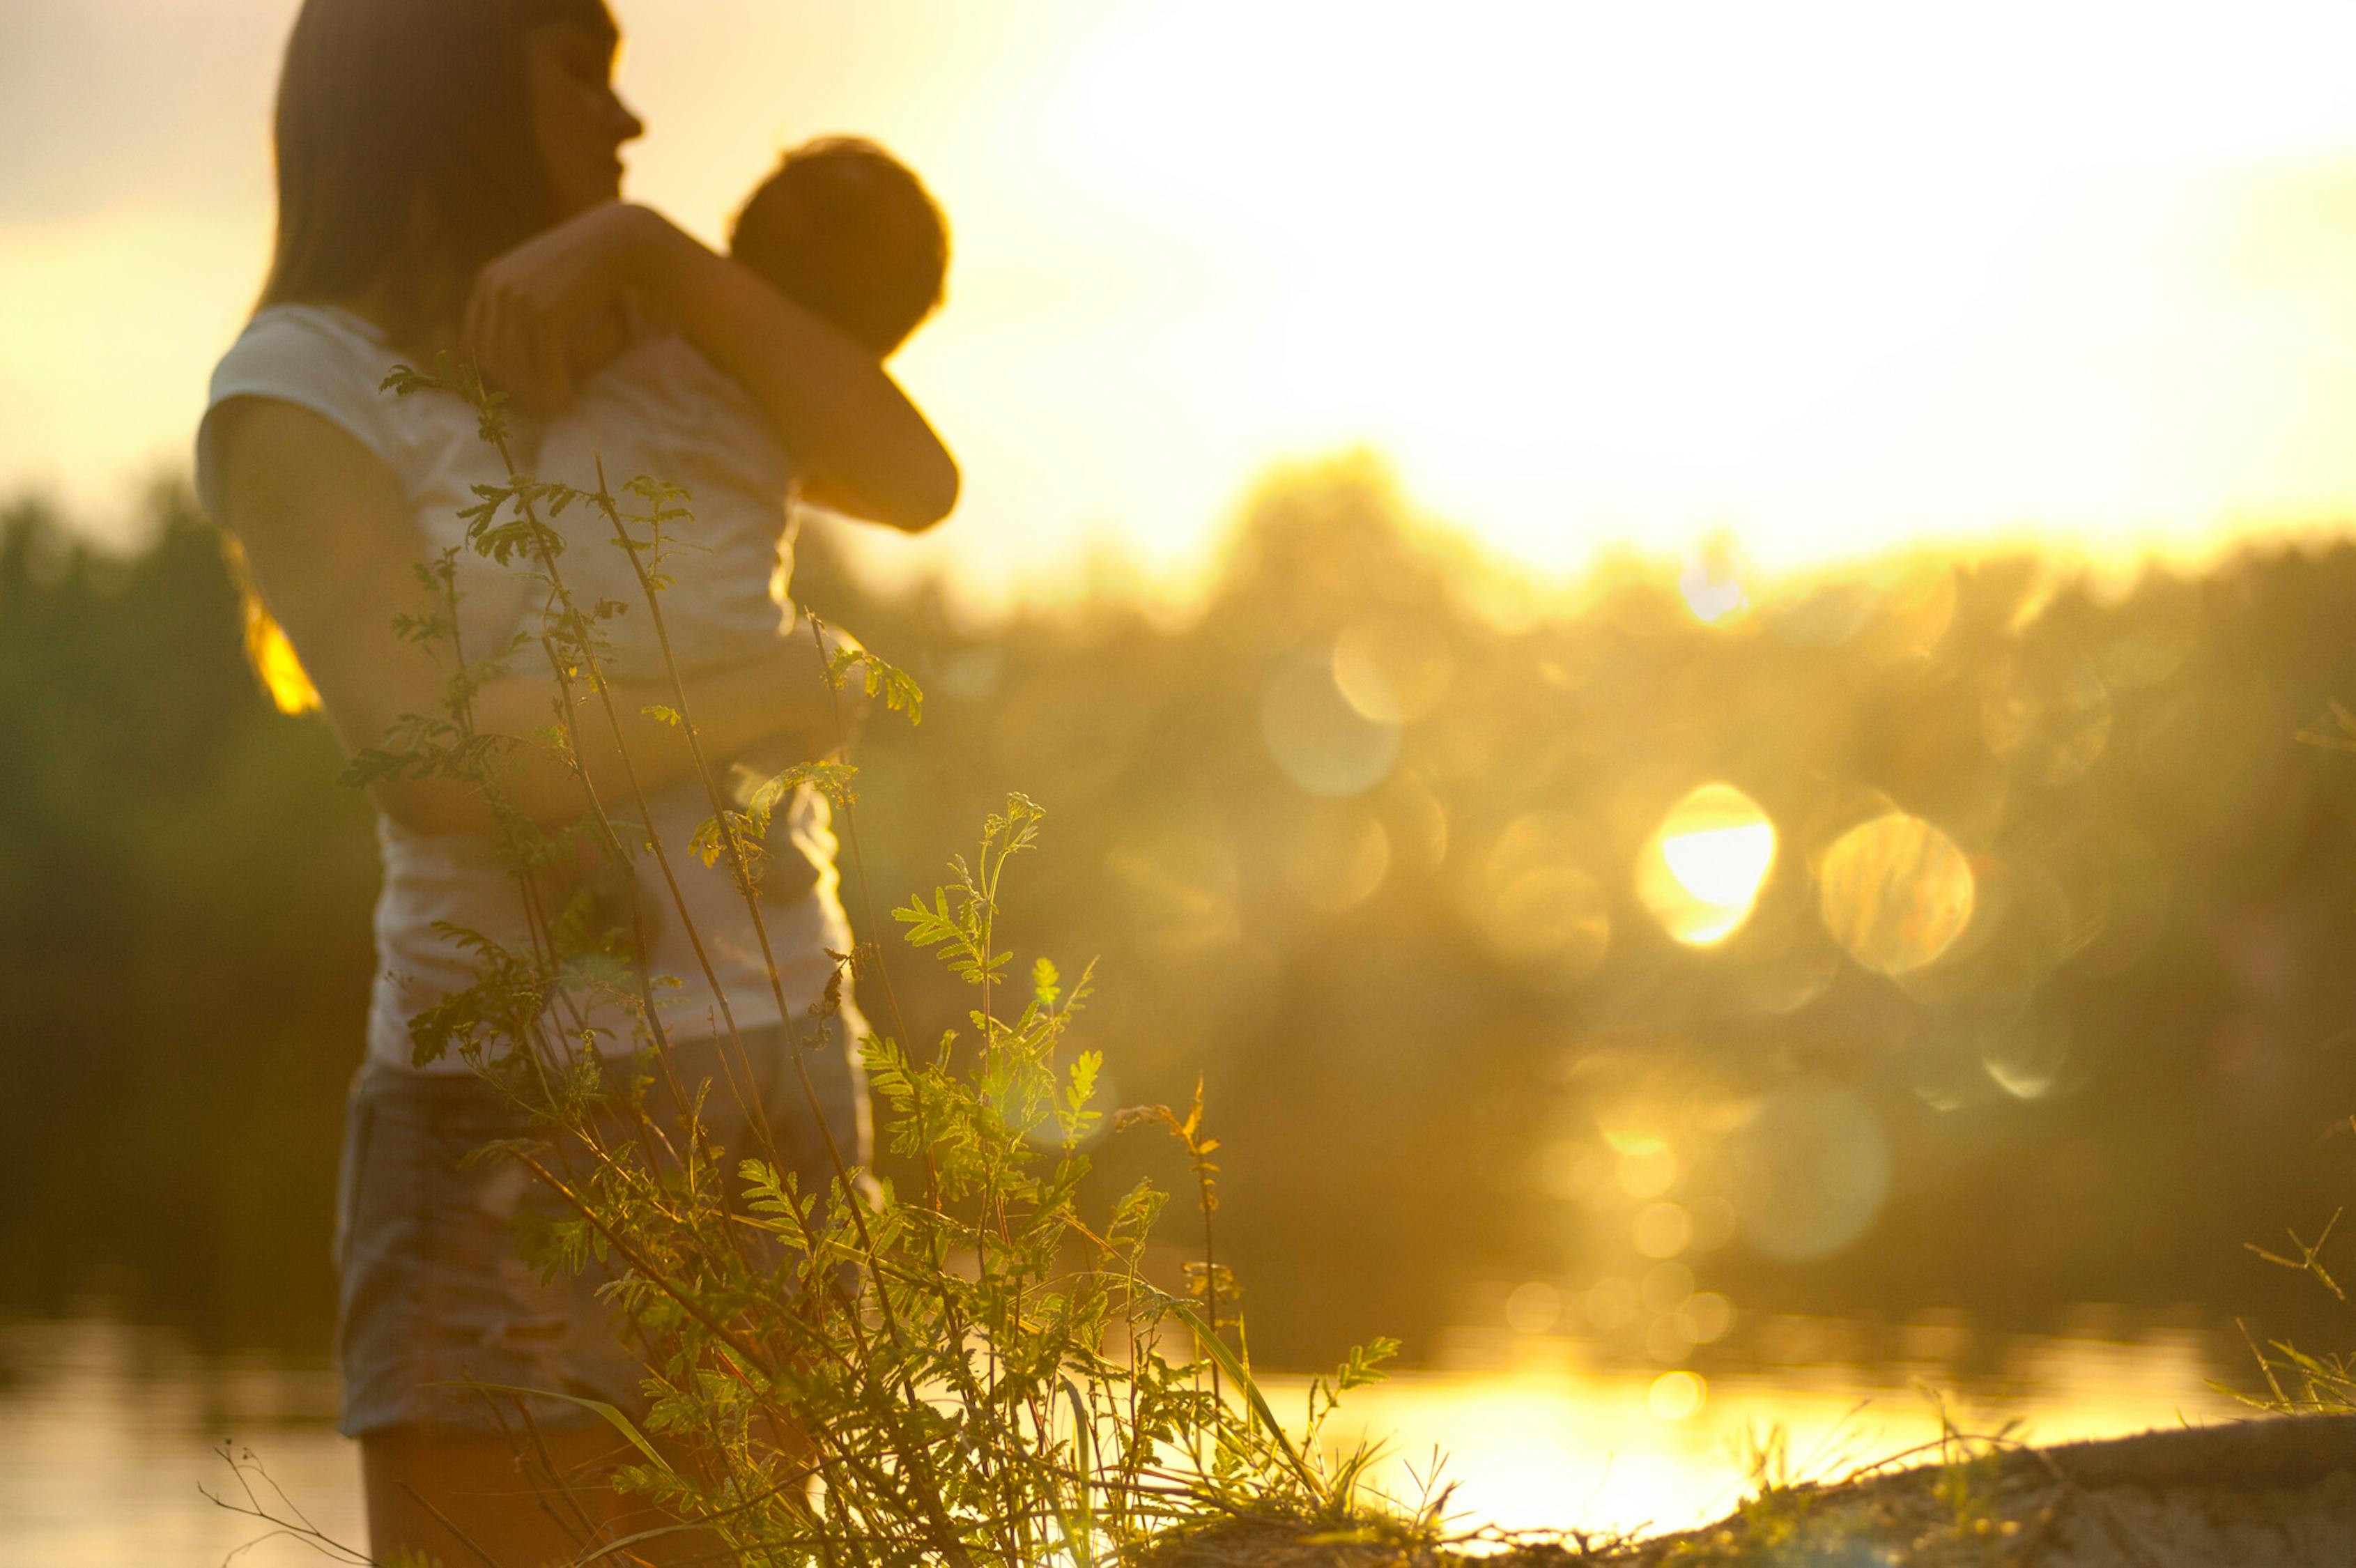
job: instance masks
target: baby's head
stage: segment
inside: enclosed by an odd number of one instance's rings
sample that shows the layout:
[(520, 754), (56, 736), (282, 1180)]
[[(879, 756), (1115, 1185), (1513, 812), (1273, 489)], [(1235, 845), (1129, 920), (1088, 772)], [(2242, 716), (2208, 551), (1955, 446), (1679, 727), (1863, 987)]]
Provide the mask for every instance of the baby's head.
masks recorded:
[(884, 357), (891, 354), (941, 302), (948, 252), (947, 223), (942, 212), (915, 174), (874, 144), (860, 138), (837, 136), (816, 139), (787, 153), (775, 172), (755, 190), (737, 215), (730, 238), (731, 255), (792, 299)]

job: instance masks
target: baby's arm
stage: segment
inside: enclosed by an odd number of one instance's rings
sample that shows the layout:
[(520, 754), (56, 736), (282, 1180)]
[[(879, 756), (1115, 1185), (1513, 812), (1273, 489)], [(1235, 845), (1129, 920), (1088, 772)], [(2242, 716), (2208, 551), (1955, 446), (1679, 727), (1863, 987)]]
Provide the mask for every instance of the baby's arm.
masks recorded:
[(624, 309), (617, 306), (592, 314), (572, 330), (567, 341), (567, 367), (576, 386), (616, 357), (628, 346), (631, 335), (630, 323)]
[[(859, 499), (830, 480), (822, 472), (807, 472), (799, 479), (795, 489), (799, 500), (855, 521), (871, 522), (874, 521), (862, 515)], [(937, 518), (916, 526), (884, 523), (901, 532), (918, 532), (927, 531), (945, 520)]]

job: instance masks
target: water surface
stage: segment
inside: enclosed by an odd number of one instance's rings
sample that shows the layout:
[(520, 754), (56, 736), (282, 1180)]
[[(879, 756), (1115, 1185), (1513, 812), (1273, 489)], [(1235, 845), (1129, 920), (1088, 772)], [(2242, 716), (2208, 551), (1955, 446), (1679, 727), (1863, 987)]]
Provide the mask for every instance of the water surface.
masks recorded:
[[(2009, 1343), (1997, 1370), (1956, 1380), (1937, 1359), (1873, 1369), (1828, 1365), (1665, 1381), (1655, 1371), (1586, 1366), (1572, 1341), (1540, 1337), (1458, 1357), (1487, 1365), (1401, 1376), (1354, 1396), (1328, 1429), (1336, 1441), (1364, 1431), (1391, 1435), (1385, 1480), (1412, 1492), (1439, 1453), (1462, 1515), (1511, 1527), (1567, 1526), (1621, 1530), (1682, 1526), (1719, 1515), (1743, 1494), (1742, 1434), (1783, 1427), (1795, 1472), (1829, 1475), (1938, 1438), (1940, 1398), (1965, 1429), (1987, 1433), (2017, 1419), (2020, 1436), (2047, 1442), (2236, 1418), (2247, 1409), (2213, 1388), (2205, 1337), (2177, 1329), (2121, 1340), (2025, 1338)], [(0, 1563), (105, 1568), (219, 1563), (267, 1530), (208, 1498), (235, 1484), (220, 1445), (255, 1455), (289, 1500), (332, 1537), (358, 1543), (362, 1531), (356, 1447), (333, 1432), (334, 1383), (326, 1368), (253, 1357), (198, 1358), (168, 1333), (94, 1320), (0, 1326)], [(236, 1560), (248, 1568), (321, 1562), (297, 1541), (266, 1539)], [(1297, 1409), (1305, 1385), (1297, 1378), (1269, 1380), (1280, 1414)]]

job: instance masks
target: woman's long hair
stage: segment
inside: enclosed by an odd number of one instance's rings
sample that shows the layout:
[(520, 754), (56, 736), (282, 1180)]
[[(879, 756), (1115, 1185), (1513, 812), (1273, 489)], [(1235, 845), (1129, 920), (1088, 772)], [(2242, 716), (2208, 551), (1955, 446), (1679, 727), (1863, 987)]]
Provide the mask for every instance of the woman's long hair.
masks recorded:
[(602, 0), (305, 0), (289, 38), (273, 122), (279, 215), (272, 263), (258, 306), (348, 299), (375, 293), (394, 341), (409, 349), (454, 310), (481, 264), (554, 221), (559, 214), (533, 135), (525, 70), (524, 36), (542, 24), (576, 25), (613, 37), (616, 27)]
[[(575, 25), (612, 37), (616, 29), (602, 0), (305, 0), (288, 39), (273, 121), (278, 214), (272, 264), (256, 308), (284, 303), (344, 301), (373, 293), (393, 342), (412, 351), (455, 311), (474, 274), (485, 262), (556, 220), (556, 204), (533, 135), (524, 64), (524, 36), (538, 25)], [(290, 644), (254, 591), (234, 536), (223, 533), (228, 564), (241, 592), (248, 660), (282, 713), (316, 710), (320, 699)]]

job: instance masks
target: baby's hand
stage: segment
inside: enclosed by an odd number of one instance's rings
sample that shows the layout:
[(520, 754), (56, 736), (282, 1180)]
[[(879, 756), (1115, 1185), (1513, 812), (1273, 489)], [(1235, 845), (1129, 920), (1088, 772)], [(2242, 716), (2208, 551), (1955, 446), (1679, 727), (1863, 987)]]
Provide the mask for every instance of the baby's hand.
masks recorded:
[(573, 399), (572, 351), (575, 332), (619, 307), (640, 285), (653, 256), (684, 240), (665, 220), (649, 209), (616, 201), (591, 209), (537, 234), (484, 265), (475, 279), (463, 317), (462, 349), (493, 384), (512, 392), (525, 411), (543, 414), (562, 412)]

